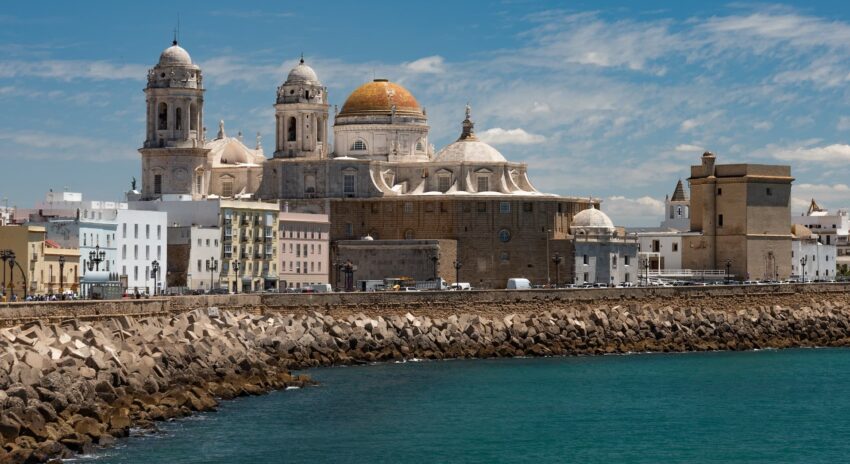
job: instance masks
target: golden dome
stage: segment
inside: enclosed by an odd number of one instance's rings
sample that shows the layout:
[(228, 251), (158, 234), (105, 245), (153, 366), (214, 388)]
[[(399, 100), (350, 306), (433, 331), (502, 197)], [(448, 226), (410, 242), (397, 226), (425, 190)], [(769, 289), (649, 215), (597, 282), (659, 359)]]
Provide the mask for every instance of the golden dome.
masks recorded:
[(406, 89), (400, 85), (390, 82), (385, 79), (376, 79), (371, 82), (362, 85), (352, 92), (345, 102), (339, 115), (343, 116), (356, 115), (390, 115), (394, 104), (397, 115), (410, 115), (423, 117), (424, 115), (415, 97)]

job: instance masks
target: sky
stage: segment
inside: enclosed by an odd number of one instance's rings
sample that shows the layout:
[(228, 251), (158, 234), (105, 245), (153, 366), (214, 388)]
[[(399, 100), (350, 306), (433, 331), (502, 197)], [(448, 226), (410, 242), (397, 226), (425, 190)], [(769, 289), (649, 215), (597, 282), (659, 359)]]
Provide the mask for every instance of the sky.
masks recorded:
[(147, 72), (170, 43), (179, 18), (179, 41), (205, 73), (205, 125), (213, 134), (222, 118), (230, 135), (242, 130), (249, 146), (258, 131), (272, 147), (275, 91), (302, 54), (329, 90), (330, 104), (341, 106), (354, 88), (378, 76), (407, 86), (428, 113), (431, 142), (439, 149), (458, 137), (466, 103), (470, 102), (478, 134), (512, 161), (528, 163), (532, 183), (542, 192), (603, 199), (602, 207), (618, 225), (651, 226), (661, 222), (664, 199), (706, 149), (716, 154), (720, 163), (790, 164), (794, 178), (791, 214), (800, 214), (812, 198), (830, 209), (850, 207), (850, 2), (755, 3), (586, 1), (280, 2), (230, 2), (173, 0), (138, 2), (11, 2), (0, 15), (0, 203), (31, 208), (50, 188), (82, 192), (87, 199), (119, 200), (140, 171), (139, 149), (144, 139), (144, 87)]

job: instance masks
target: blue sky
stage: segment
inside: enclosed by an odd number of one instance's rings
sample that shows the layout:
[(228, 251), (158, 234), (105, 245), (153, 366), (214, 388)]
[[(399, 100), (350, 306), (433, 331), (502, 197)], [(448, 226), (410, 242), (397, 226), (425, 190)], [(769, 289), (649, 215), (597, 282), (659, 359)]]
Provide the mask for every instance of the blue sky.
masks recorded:
[(0, 196), (21, 207), (32, 206), (50, 188), (82, 191), (89, 199), (120, 199), (133, 176), (139, 177), (139, 148), (144, 134), (143, 86), (146, 73), (170, 41), (179, 12), (182, 44), (205, 73), (205, 124), (212, 133), (223, 118), (230, 135), (241, 129), (249, 142), (258, 130), (271, 146), (274, 93), (302, 51), (329, 90), (331, 104), (341, 105), (353, 88), (377, 76), (408, 86), (428, 112), (432, 141), (438, 149), (457, 138), (466, 101), (471, 103), (478, 133), (512, 160), (529, 163), (533, 183), (543, 191), (567, 195), (600, 197), (616, 224), (653, 225), (660, 220), (662, 200), (706, 148), (718, 154), (718, 162), (791, 163), (795, 182), (792, 207), (797, 215), (812, 196), (829, 208), (850, 207), (850, 92), (850, 5), (845, 2), (739, 3), (706, 5), (702, 2), (551, 2), (529, 1), (479, 2), (53, 2), (10, 2), (0, 14)]

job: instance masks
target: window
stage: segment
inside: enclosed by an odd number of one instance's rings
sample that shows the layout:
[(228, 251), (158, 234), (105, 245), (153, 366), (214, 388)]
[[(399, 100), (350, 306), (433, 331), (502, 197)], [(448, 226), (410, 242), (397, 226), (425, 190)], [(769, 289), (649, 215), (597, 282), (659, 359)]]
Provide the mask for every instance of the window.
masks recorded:
[(502, 251), (500, 254), (500, 262), (505, 263), (509, 262), (509, 252), (505, 251)]
[(432, 202), (428, 202), (426, 203), (425, 204), (425, 211), (428, 212), (434, 212), (434, 203)]
[(678, 252), (678, 243), (673, 243), (672, 246), (672, 251), (674, 252)]
[(296, 141), (297, 127), (296, 117), (290, 117), (288, 121), (287, 141)]
[(524, 202), (523, 205), (523, 211), (526, 212), (533, 212), (533, 203), (531, 202)]
[[(588, 259), (588, 255), (584, 254), (586, 255), (583, 255), (583, 264), (586, 265), (589, 263)], [(586, 281), (586, 276), (585, 279)]]
[(351, 223), (346, 223), (345, 230), (346, 236), (349, 237), (353, 237), (354, 233), (353, 228), (353, 224)]
[(167, 113), (168, 111), (166, 102), (160, 102), (158, 110), (158, 130), (167, 130)]
[(182, 109), (178, 107), (175, 112), (175, 129), (178, 130), (182, 130)]
[(148, 260), (150, 259), (150, 247), (151, 246), (147, 245), (145, 247), (145, 259)]
[(122, 238), (127, 238), (127, 224), (125, 223), (123, 224), (122, 225)]
[(127, 259), (127, 248), (126, 244), (124, 245), (122, 245), (122, 259)]
[[(623, 264), (626, 266), (630, 265), (630, 257), (627, 255), (623, 257)], [(626, 280), (628, 280), (627, 278)]]
[(222, 196), (225, 197), (232, 197), (233, 195), (233, 181), (231, 180), (224, 180), (222, 183)]
[(134, 266), (134, 280), (138, 280), (138, 270), (139, 272), (138, 266)]
[(478, 202), (477, 205), (477, 210), (479, 213), (483, 213), (487, 211), (487, 206), (486, 202)]
[(718, 227), (723, 227), (723, 215), (721, 214), (719, 215), (718, 216)]
[(501, 229), (498, 234), (499, 240), (504, 243), (509, 242), (511, 239), (511, 235), (509, 230), (505, 229)]
[(161, 247), (159, 244), (157, 247), (157, 259), (160, 260), (162, 259), (161, 254)]
[(346, 173), (343, 177), (343, 194), (355, 194), (355, 175)]
[(208, 248), (210, 245), (210, 239), (206, 239), (205, 242), (205, 244)]
[(413, 203), (411, 202), (405, 202), (404, 205), (404, 213), (407, 214), (412, 214), (413, 212)]
[(145, 237), (146, 239), (150, 239), (150, 226), (151, 225), (147, 224), (145, 226)]
[(768, 196), (772, 196), (772, 188), (768, 188), (770, 187), (766, 188), (766, 195)]
[(414, 231), (410, 229), (409, 229), (405, 231), (404, 235), (404, 239), (406, 240), (410, 240), (414, 239)]
[(160, 240), (161, 238), (161, 225), (157, 225), (157, 239)]
[(138, 260), (139, 258), (139, 256), (138, 245), (134, 245), (134, 259)]
[(477, 179), (477, 191), (480, 192), (486, 192), (490, 190), (489, 187), (489, 178), (485, 176), (479, 176)]
[(197, 130), (197, 122), (198, 124), (197, 117), (197, 110), (196, 106), (193, 102), (189, 107), (189, 112), (190, 130)]
[(677, 208), (677, 213), (678, 217), (682, 217), (683, 210), (681, 206), (680, 206), (678, 207)]
[(365, 143), (362, 139), (357, 139), (351, 146), (351, 151), (364, 151), (368, 148), (367, 147)]
[(122, 275), (125, 276), (127, 275), (126, 266), (122, 266)]
[(154, 194), (161, 194), (162, 192), (162, 175), (157, 173), (154, 177)]
[(451, 175), (441, 175), (438, 179), (438, 190), (444, 193), (448, 191), (451, 187)]
[(203, 260), (199, 259), (197, 261), (197, 271), (200, 272), (202, 271), (202, 261)]
[(722, 194), (722, 188), (718, 188), (717, 191), (717, 196), (721, 196)]
[(589, 273), (586, 272), (583, 274), (584, 282), (588, 282), (589, 277)]
[(511, 207), (510, 202), (505, 201), (501, 201), (503, 202), (500, 202), (500, 213), (505, 214), (510, 213), (511, 209)]
[(617, 268), (617, 256), (615, 255), (613, 256), (612, 257), (612, 268)]
[(417, 142), (415, 146), (415, 150), (418, 151), (424, 151), (424, 145), (422, 141), (422, 140), (417, 141)]

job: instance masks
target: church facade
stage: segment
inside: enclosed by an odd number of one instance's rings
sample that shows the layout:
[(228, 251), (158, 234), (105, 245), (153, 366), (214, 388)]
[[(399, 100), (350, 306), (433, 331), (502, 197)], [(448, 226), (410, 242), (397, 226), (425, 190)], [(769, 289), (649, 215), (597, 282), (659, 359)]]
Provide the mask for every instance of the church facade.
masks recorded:
[[(555, 271), (552, 256), (571, 257), (575, 254), (569, 226), (573, 216), (586, 208), (598, 207), (599, 200), (546, 194), (537, 190), (530, 181), (526, 164), (512, 162), (475, 135), (471, 108), (467, 105), (458, 140), (438, 151), (429, 142), (427, 112), (405, 87), (380, 78), (356, 88), (331, 118), (327, 91), (313, 69), (301, 60), (278, 89), (275, 104), (275, 140), (273, 156), (266, 160), (259, 143), (254, 151), (244, 146), (240, 138), (228, 139), (222, 126), (216, 139), (208, 142), (202, 130), (203, 94), (201, 70), (192, 63), (187, 52), (175, 44), (164, 52), (148, 78), (148, 135), (143, 149), (143, 198), (152, 199), (171, 194), (199, 200), (213, 196), (228, 198), (250, 198), (277, 202), (282, 210), (329, 214), (332, 261), (346, 261), (334, 245), (336, 241), (369, 238), (377, 240), (455, 240), (457, 249), (450, 259), (459, 267), (460, 280), (479, 288), (503, 288), (509, 277), (526, 277), (539, 284), (551, 283)], [(562, 280), (571, 281), (573, 276), (561, 274)], [(327, 127), (333, 121), (332, 141)]]

